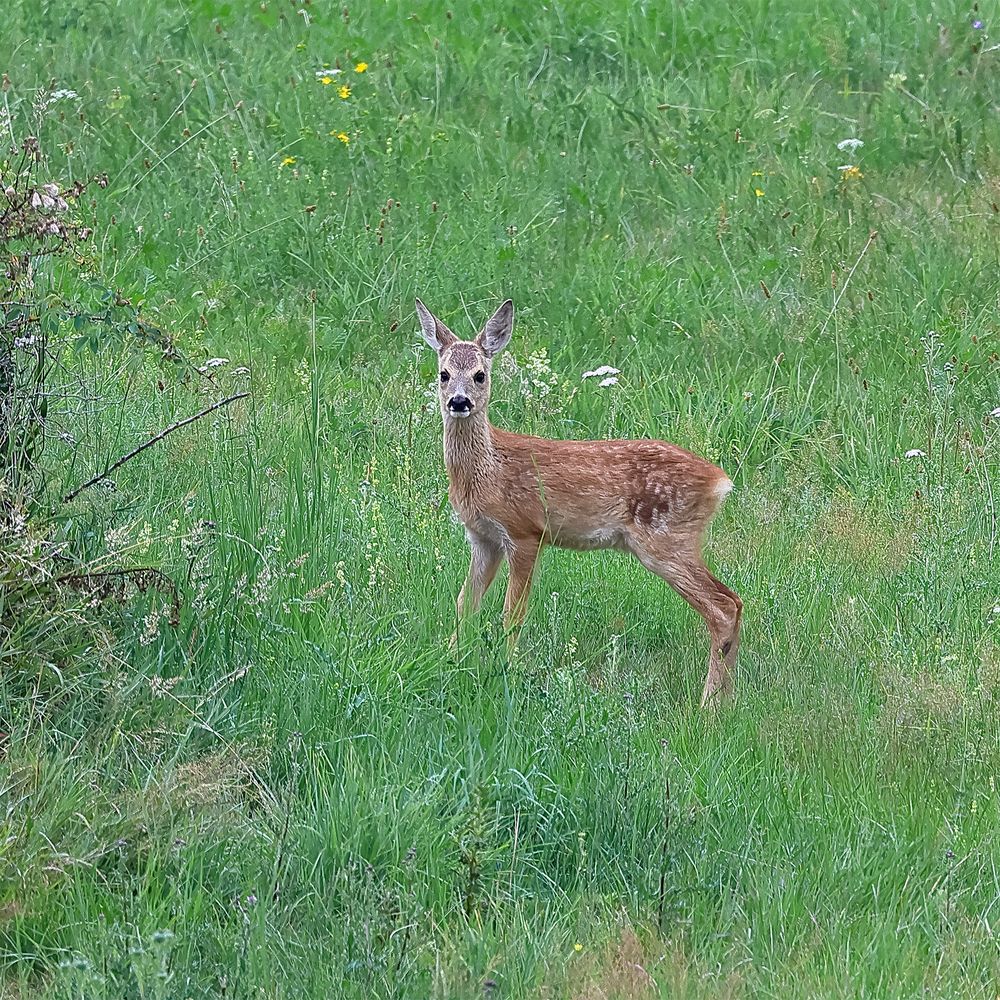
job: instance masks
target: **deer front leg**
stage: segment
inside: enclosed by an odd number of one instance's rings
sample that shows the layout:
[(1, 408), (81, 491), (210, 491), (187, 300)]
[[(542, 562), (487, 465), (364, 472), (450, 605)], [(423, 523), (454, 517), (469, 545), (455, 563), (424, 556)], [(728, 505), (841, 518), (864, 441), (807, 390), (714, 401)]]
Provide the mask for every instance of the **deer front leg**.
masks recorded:
[[(492, 583), (503, 559), (503, 549), (471, 534), (469, 538), (471, 551), (470, 567), (456, 603), (456, 616), (459, 624), (463, 617), (478, 611), (482, 599)], [(453, 648), (458, 644), (458, 623), (456, 629), (451, 637), (449, 645)]]
[(523, 621), (526, 614), (534, 570), (540, 547), (540, 542), (536, 540), (516, 545), (509, 554), (509, 579), (505, 602), (505, 627), (507, 632), (509, 653), (515, 649)]

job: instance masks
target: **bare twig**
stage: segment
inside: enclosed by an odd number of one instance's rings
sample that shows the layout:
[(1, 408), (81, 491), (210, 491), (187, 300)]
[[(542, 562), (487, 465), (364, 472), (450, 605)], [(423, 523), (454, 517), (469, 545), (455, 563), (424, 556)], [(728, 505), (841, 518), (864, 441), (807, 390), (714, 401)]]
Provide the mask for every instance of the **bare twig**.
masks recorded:
[(120, 458), (102, 472), (63, 496), (63, 502), (69, 502), (85, 489), (105, 479), (127, 462), (149, 447), (160, 441), (173, 432), (200, 419), (214, 411), (235, 401), (249, 396), (250, 392), (241, 392), (226, 398), (213, 404), (196, 414), (175, 422)]

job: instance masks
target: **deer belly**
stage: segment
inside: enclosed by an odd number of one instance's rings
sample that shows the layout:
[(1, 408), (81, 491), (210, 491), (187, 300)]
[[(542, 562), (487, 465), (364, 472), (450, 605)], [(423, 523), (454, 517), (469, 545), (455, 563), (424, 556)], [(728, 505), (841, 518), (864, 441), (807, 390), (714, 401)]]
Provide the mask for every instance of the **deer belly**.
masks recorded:
[(558, 526), (549, 526), (549, 539), (552, 544), (563, 548), (579, 550), (614, 549), (624, 549), (628, 547), (625, 532), (620, 525), (603, 525), (583, 526), (562, 524)]

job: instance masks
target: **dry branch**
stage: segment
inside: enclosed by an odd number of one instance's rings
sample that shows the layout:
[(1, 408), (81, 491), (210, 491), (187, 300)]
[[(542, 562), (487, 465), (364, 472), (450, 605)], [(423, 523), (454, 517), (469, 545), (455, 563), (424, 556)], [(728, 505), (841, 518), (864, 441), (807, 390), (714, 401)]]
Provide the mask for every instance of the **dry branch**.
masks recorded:
[(63, 498), (63, 502), (69, 502), (85, 489), (105, 479), (127, 462), (145, 450), (180, 428), (196, 421), (216, 410), (237, 400), (250, 396), (249, 392), (241, 392), (217, 402), (196, 414), (175, 422), (120, 458), (101, 473), (92, 478), (68, 493)]

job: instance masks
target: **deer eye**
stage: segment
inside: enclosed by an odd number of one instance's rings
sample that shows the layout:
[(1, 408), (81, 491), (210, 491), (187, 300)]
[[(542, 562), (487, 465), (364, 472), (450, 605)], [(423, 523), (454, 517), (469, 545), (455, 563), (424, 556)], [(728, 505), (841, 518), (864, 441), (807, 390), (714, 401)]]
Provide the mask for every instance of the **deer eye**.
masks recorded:
[(444, 370), (440, 372), (440, 379), (442, 383), (446, 383), (450, 380), (450, 375), (448, 371)]
[(474, 381), (478, 384), (483, 384), (486, 377), (484, 371), (477, 371), (473, 377)]

